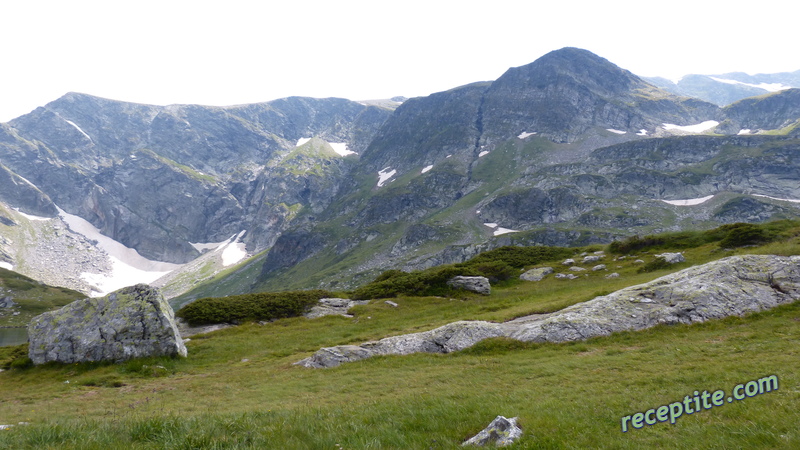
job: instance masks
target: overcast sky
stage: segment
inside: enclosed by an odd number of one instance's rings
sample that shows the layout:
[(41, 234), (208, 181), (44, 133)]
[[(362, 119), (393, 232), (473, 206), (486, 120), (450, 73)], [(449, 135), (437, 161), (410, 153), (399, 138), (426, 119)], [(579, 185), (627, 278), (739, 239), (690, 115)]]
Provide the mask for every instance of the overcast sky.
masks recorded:
[(763, 0), (747, 4), (727, 1), (616, 1), (472, 0), (334, 1), (283, 0), (255, 1), (150, 0), (56, 1), (18, 0), (4, 1), (0, 13), (0, 123), (26, 113), (71, 91), (131, 102), (158, 104), (187, 103), (225, 105), (267, 101), (288, 96), (342, 97), (354, 100), (426, 95), (476, 81), (497, 79), (507, 68), (528, 64), (549, 51), (572, 45), (589, 50), (638, 75), (677, 78), (688, 73), (716, 74), (739, 70), (753, 74), (799, 70), (797, 19), (800, 8), (796, 2)]

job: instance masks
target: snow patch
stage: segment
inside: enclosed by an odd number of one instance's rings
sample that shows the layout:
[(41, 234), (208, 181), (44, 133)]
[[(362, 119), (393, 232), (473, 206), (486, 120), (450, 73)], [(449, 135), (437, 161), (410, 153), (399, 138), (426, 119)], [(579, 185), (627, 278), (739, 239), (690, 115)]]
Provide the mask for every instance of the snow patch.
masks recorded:
[(433, 168), (433, 165), (429, 165), (422, 169), (421, 173), (423, 174), (428, 172), (429, 171)]
[(479, 158), (484, 156), (490, 153), (489, 151), (483, 151), (481, 152), (480, 152), (478, 156)]
[(660, 200), (666, 203), (677, 206), (691, 206), (701, 204), (713, 198), (714, 194), (706, 197), (692, 199), (680, 200)]
[(762, 89), (769, 92), (777, 92), (783, 90), (790, 89), (793, 87), (785, 85), (781, 83), (767, 83), (763, 82), (758, 84), (747, 83), (735, 80), (721, 78), (715, 77), (708, 77), (713, 80), (719, 82), (732, 85), (740, 85)]
[(503, 235), (503, 234), (519, 232), (518, 230), (514, 230), (501, 227), (499, 227), (494, 231), (493, 235), (496, 236)]
[(381, 187), (390, 179), (397, 173), (397, 171), (388, 167), (378, 172), (379, 180), (376, 187)]
[(44, 221), (51, 220), (51, 218), (36, 216), (24, 213), (19, 210), (19, 208), (15, 207), (14, 206), (13, 210), (22, 216), (31, 221)]
[(452, 157), (452, 155), (447, 155), (446, 158), (448, 158)]
[(779, 201), (783, 201), (795, 203), (800, 203), (800, 200), (794, 199), (790, 199), (780, 198), (770, 197), (765, 195), (753, 194), (753, 196), (766, 198)]
[(65, 121), (76, 129), (88, 139), (89, 139), (89, 141), (93, 142), (93, 141), (90, 136), (75, 123), (69, 120), (64, 119)]
[(736, 134), (741, 135), (748, 135), (752, 134), (751, 131), (751, 129), (742, 129)]
[(97, 241), (97, 246), (108, 254), (112, 264), (112, 270), (110, 274), (100, 274), (85, 272), (80, 275), (83, 279), (98, 289), (91, 294), (95, 296), (101, 296), (120, 288), (140, 283), (150, 283), (182, 265), (150, 260), (143, 257), (134, 249), (130, 248), (115, 240), (102, 234), (99, 230), (86, 220), (78, 216), (70, 214), (57, 207), (61, 219), (68, 225), (71, 230), (84, 236), (88, 239)]
[(301, 138), (297, 140), (296, 147), (299, 147), (308, 142), (312, 139), (310, 138)]
[(648, 131), (646, 129), (642, 129), (636, 134), (639, 136), (646, 136), (648, 135)]
[(663, 125), (665, 130), (675, 130), (687, 132), (692, 133), (701, 133), (708, 130), (712, 129), (720, 124), (718, 121), (710, 120), (698, 124), (685, 126), (681, 126), (673, 124), (669, 124), (665, 123)]
[(526, 138), (537, 134), (536, 132), (523, 132), (517, 136), (520, 139), (526, 139)]
[(0, 261), (0, 268), (2, 268), (8, 270), (13, 270), (13, 265), (9, 263), (4, 261)]
[(247, 254), (244, 243), (238, 242), (230, 242), (222, 251), (222, 261), (224, 268), (237, 263), (245, 258)]
[(510, 229), (502, 227), (501, 227), (496, 223), (484, 223), (484, 225), (490, 228), (494, 229), (493, 236), (497, 236), (509, 233), (520, 232), (517, 230)]
[(198, 252), (202, 252), (206, 250), (215, 250), (229, 242), (229, 240), (216, 243), (193, 243), (189, 242), (190, 245), (195, 248)]
[(355, 152), (347, 149), (347, 143), (330, 143), (328, 144), (332, 147), (335, 152), (341, 156), (347, 156), (353, 154), (358, 154)]
[(606, 130), (613, 133), (622, 135), (627, 133), (628, 132), (620, 130), (608, 128)]

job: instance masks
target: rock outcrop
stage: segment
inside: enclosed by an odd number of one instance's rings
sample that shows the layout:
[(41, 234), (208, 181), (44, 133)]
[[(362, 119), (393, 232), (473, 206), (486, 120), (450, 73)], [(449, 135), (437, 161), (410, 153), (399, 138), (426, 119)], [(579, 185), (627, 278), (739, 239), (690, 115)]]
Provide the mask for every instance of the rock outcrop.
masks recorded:
[(173, 311), (159, 291), (146, 285), (142, 284), (124, 288), (101, 298), (90, 298), (73, 302), (58, 310), (45, 313), (34, 318), (28, 327), (29, 343), (29, 356), (35, 365), (50, 362), (73, 363), (95, 361), (119, 361), (148, 356), (186, 356), (187, 352), (175, 323)]
[(492, 444), (497, 447), (502, 447), (510, 445), (522, 436), (522, 429), (516, 424), (517, 418), (515, 417), (509, 419), (503, 416), (497, 416), (486, 428), (473, 437), (464, 442), (462, 446), (472, 445), (481, 446)]
[(464, 321), (452, 323), (429, 331), (385, 338), (357, 346), (343, 346), (323, 349), (296, 364), (314, 368), (336, 366), (343, 362), (358, 360), (377, 355), (396, 354), (400, 355), (418, 352), (445, 353), (461, 350), (487, 338), (504, 337), (527, 342), (561, 342), (581, 340), (622, 331), (636, 331), (662, 324), (689, 324), (765, 310), (780, 305), (800, 300), (800, 256), (746, 255), (725, 258), (699, 266), (692, 267), (657, 279), (647, 283), (626, 288), (550, 314), (517, 319), (507, 323), (494, 323), (479, 321)]

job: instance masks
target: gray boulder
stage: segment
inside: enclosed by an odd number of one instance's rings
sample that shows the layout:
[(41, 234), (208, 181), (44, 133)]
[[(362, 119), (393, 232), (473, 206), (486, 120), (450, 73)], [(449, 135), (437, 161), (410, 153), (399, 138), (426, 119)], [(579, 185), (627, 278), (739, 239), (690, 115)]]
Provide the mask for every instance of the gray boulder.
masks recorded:
[(664, 259), (667, 263), (672, 264), (680, 263), (686, 261), (682, 253), (664, 253), (662, 254), (655, 255), (656, 257)]
[(582, 261), (585, 265), (585, 263), (590, 263), (599, 261), (604, 256), (600, 255), (591, 255), (589, 256), (585, 256)]
[(134, 358), (153, 356), (186, 356), (187, 352), (175, 322), (173, 310), (158, 290), (147, 285), (140, 284), (121, 289), (104, 297), (78, 300), (59, 309), (35, 317), (28, 326), (29, 344), (29, 356), (35, 365), (50, 362), (72, 363), (109, 360), (117, 362)]
[(592, 269), (592, 271), (597, 271), (606, 270), (607, 268), (605, 264), (601, 264), (594, 266)]
[(516, 423), (517, 419), (516, 417), (509, 419), (503, 416), (497, 416), (486, 428), (473, 437), (463, 443), (462, 446), (472, 445), (479, 446), (483, 446), (491, 444), (497, 447), (501, 447), (509, 445), (513, 443), (522, 436), (522, 430)]
[(520, 279), (526, 281), (541, 281), (545, 276), (554, 272), (554, 269), (551, 267), (543, 267), (531, 269), (520, 275)]
[(491, 294), (491, 289), (489, 281), (486, 277), (478, 276), (455, 276), (446, 283), (453, 288), (462, 289), (486, 295)]
[(495, 337), (505, 337), (526, 342), (560, 342), (581, 340), (622, 331), (636, 331), (662, 324), (688, 324), (760, 311), (800, 300), (800, 256), (745, 255), (730, 257), (673, 273), (644, 284), (633, 286), (545, 315), (533, 316), (499, 324), (479, 321), (464, 321), (452, 323), (430, 331), (390, 337), (356, 346), (343, 346), (320, 350), (313, 356), (296, 363), (308, 367), (331, 367), (325, 363), (330, 360), (335, 366), (347, 360), (343, 357), (331, 358), (330, 354), (342, 355), (358, 359), (387, 354), (406, 354), (418, 352), (445, 353), (464, 349), (484, 339)]
[(7, 297), (0, 298), (0, 308), (11, 308), (17, 305), (13, 300), (14, 299), (10, 296), (5, 296)]

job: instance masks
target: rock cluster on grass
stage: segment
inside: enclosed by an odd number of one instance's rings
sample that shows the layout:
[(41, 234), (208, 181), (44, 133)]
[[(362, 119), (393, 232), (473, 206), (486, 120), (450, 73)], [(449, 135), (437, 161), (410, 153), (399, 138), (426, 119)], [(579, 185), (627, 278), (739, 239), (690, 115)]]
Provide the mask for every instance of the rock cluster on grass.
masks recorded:
[(744, 255), (725, 258), (670, 274), (647, 283), (622, 289), (611, 294), (573, 305), (557, 312), (528, 320), (499, 323), (476, 321), (455, 322), (429, 331), (390, 337), (356, 346), (342, 346), (322, 349), (310, 357), (295, 363), (307, 367), (331, 367), (345, 362), (363, 359), (374, 355), (407, 354), (416, 352), (445, 353), (461, 350), (487, 338), (504, 337), (526, 342), (560, 342), (581, 340), (616, 332), (641, 330), (660, 324), (688, 324), (759, 311), (800, 300), (800, 256)]
[(523, 432), (516, 422), (518, 418), (516, 417), (509, 419), (503, 416), (497, 416), (487, 427), (476, 435), (464, 442), (462, 446), (472, 445), (479, 446), (483, 446), (492, 444), (497, 447), (504, 447), (512, 444), (522, 436)]
[(340, 315), (348, 317), (353, 317), (347, 313), (351, 307), (358, 305), (365, 305), (370, 302), (367, 300), (360, 301), (340, 298), (324, 298), (319, 300), (318, 305), (313, 306), (304, 316), (311, 319), (331, 315)]
[(486, 295), (491, 294), (491, 287), (488, 278), (480, 276), (456, 276), (447, 281), (447, 285), (457, 289), (462, 289)]
[(34, 318), (28, 326), (29, 344), (29, 356), (35, 365), (50, 362), (73, 363), (95, 361), (121, 361), (134, 358), (153, 356), (186, 356), (187, 352), (175, 322), (173, 310), (158, 290), (147, 285), (140, 284), (121, 289), (104, 297), (79, 300), (69, 304), (58, 310), (45, 313)]

